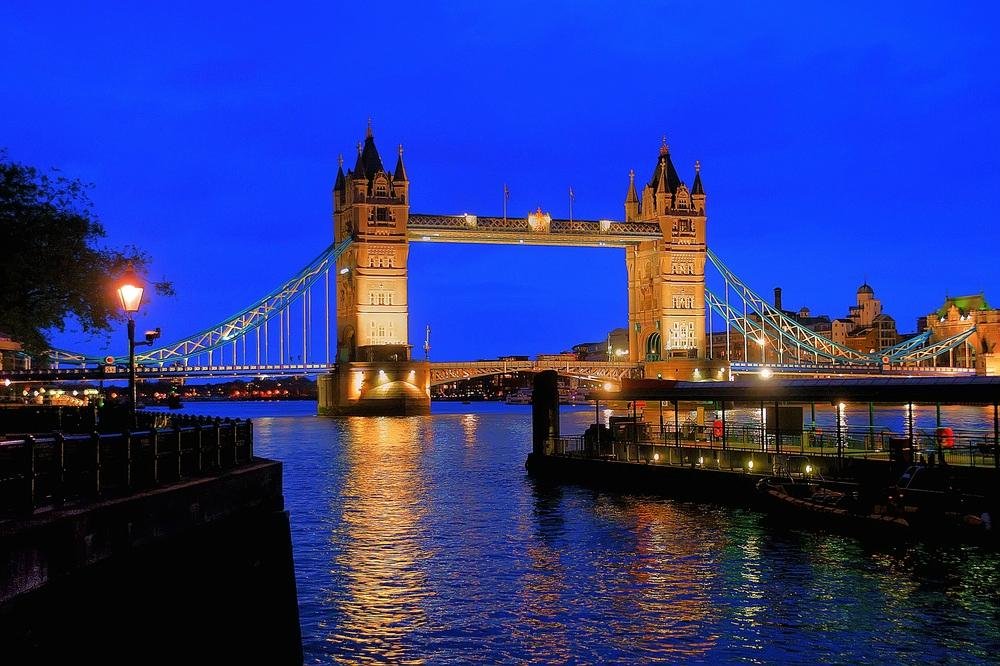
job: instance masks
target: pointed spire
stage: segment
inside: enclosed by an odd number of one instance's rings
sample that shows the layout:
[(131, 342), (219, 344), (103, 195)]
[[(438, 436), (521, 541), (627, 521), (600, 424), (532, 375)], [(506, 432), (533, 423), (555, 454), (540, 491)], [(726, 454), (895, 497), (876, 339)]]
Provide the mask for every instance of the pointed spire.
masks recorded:
[(403, 145), (399, 143), (398, 150), (398, 158), (394, 173), (393, 180), (395, 182), (404, 182), (408, 180), (403, 161)]
[(629, 174), (629, 185), (626, 199), (626, 203), (638, 202), (638, 198), (637, 193), (635, 187), (635, 174), (634, 169), (630, 169)]
[(662, 135), (660, 151), (660, 155), (669, 155), (669, 146), (667, 143), (666, 134)]
[(373, 124), (372, 117), (369, 115), (367, 125), (366, 138), (373, 138)]
[(370, 125), (363, 145), (362, 153), (360, 157), (363, 167), (362, 171), (365, 177), (370, 180), (378, 173), (385, 171), (379, 154), (374, 142), (373, 134)]
[(661, 158), (660, 163), (659, 175), (655, 187), (657, 193), (667, 193), (674, 189), (669, 186), (667, 176), (666, 159)]
[(357, 145), (357, 149), (358, 153), (355, 165), (353, 169), (353, 177), (356, 179), (366, 179), (363, 157), (362, 156), (362, 144), (360, 141)]
[(346, 184), (345, 179), (343, 168), (343, 155), (341, 154), (338, 158), (338, 171), (335, 182), (334, 189), (335, 191), (339, 191), (344, 189)]
[(691, 190), (692, 195), (705, 195), (700, 174), (700, 161), (695, 161), (695, 168), (696, 174), (693, 182), (692, 191)]

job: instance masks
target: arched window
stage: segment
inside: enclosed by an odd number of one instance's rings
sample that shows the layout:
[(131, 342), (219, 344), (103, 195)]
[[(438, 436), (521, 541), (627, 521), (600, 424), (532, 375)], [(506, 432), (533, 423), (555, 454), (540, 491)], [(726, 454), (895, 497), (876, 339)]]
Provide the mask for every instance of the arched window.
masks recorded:
[(659, 332), (654, 332), (647, 337), (646, 350), (646, 361), (656, 361), (660, 360), (661, 340)]

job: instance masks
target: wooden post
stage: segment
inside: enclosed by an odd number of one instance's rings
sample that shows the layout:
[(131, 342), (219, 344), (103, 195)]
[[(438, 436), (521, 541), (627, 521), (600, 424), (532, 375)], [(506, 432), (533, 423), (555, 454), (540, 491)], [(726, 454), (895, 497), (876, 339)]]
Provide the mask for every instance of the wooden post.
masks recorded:
[(679, 414), (679, 401), (676, 399), (673, 401), (675, 421), (675, 446), (679, 448), (680, 446)]
[(55, 433), (55, 453), (53, 462), (55, 470), (55, 479), (53, 491), (53, 498), (56, 505), (63, 505), (65, 498), (65, 437), (62, 432)]
[(994, 445), (993, 449), (995, 468), (1000, 470), (1000, 403), (996, 402), (994, 404)]
[(125, 441), (125, 484), (127, 489), (132, 490), (132, 460), (133, 456), (132, 445), (132, 435), (130, 431), (126, 430), (123, 434)]
[(160, 456), (158, 430), (155, 427), (150, 429), (150, 433), (153, 455), (153, 484), (157, 486), (160, 482), (160, 477), (159, 473), (160, 467)]
[(725, 450), (727, 449), (727, 430), (726, 415), (725, 400), (721, 400), (721, 417), (723, 430), (722, 445), (722, 449)]
[(222, 469), (221, 435), (221, 423), (218, 417), (213, 421), (213, 442), (215, 449), (216, 469)]
[(766, 450), (766, 418), (764, 403), (762, 400), (760, 403), (760, 418), (761, 424), (760, 428), (761, 434), (761, 450), (762, 452)]
[(102, 488), (101, 481), (101, 473), (100, 434), (95, 430), (91, 435), (91, 443), (93, 447), (94, 473), (94, 484), (93, 489), (96, 496), (100, 496)]
[(203, 468), (202, 434), (202, 426), (200, 422), (194, 426), (195, 439), (196, 461), (196, 473), (201, 475)]
[(179, 423), (175, 422), (174, 427), (174, 443), (176, 463), (177, 480), (179, 480), (183, 477), (182, 470), (182, 431)]
[(27, 435), (24, 440), (25, 469), (24, 476), (26, 490), (24, 498), (26, 513), (32, 512), (35, 507), (36, 479), (35, 438), (31, 435)]

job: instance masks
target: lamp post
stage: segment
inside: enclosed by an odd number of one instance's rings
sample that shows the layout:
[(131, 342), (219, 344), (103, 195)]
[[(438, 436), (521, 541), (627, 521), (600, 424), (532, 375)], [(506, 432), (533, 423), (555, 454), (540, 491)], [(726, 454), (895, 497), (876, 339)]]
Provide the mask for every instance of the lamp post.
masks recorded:
[(117, 290), (123, 310), (126, 314), (129, 345), (129, 429), (136, 429), (136, 405), (137, 401), (136, 378), (135, 349), (135, 327), (134, 314), (139, 310), (144, 289), (131, 265), (123, 276), (121, 285)]
[(758, 345), (760, 346), (761, 354), (761, 364), (764, 364), (766, 362), (765, 357), (765, 349), (766, 341), (764, 337), (757, 338)]

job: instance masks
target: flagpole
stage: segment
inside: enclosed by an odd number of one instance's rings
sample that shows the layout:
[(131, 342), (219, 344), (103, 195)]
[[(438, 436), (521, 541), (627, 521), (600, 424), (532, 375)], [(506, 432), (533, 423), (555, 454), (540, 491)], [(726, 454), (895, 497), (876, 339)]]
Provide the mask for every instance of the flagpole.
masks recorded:
[(571, 185), (569, 188), (569, 220), (572, 224), (573, 218), (573, 203), (574, 195)]
[(506, 183), (504, 183), (503, 209), (503, 217), (505, 225), (507, 220), (507, 201), (509, 197), (509, 191), (508, 187)]

